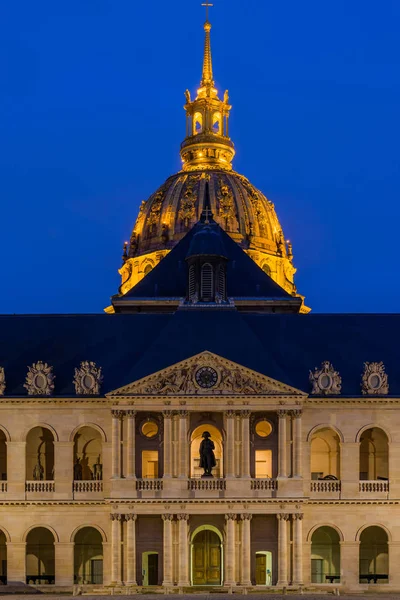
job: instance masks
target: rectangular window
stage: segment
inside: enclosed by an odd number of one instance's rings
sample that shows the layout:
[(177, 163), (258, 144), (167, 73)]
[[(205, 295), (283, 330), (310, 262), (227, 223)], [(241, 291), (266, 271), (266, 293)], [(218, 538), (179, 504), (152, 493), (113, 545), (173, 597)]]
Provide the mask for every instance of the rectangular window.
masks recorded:
[(255, 478), (266, 479), (272, 477), (272, 450), (255, 450)]
[(142, 478), (148, 478), (153, 479), (158, 478), (158, 451), (142, 451)]

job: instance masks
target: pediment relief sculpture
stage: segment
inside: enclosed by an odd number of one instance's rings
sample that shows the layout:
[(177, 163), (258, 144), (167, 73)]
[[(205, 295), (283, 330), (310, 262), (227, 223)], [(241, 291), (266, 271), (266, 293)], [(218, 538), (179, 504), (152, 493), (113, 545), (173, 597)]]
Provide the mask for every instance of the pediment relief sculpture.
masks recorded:
[(314, 372), (310, 371), (309, 379), (312, 386), (311, 394), (316, 395), (336, 395), (340, 394), (342, 381), (341, 377), (329, 361), (323, 361), (320, 368), (315, 367)]
[(362, 377), (361, 388), (363, 395), (387, 395), (389, 391), (388, 379), (383, 362), (364, 362), (364, 371)]
[(55, 377), (53, 373), (53, 367), (41, 361), (39, 361), (28, 368), (28, 372), (24, 386), (27, 389), (28, 395), (32, 396), (34, 395), (47, 396), (51, 395), (54, 390), (54, 381)]
[(74, 385), (76, 394), (83, 395), (96, 395), (100, 393), (100, 389), (103, 378), (101, 371), (102, 371), (101, 367), (97, 367), (96, 363), (91, 361), (82, 361), (79, 369), (75, 367)]
[(5, 390), (6, 386), (5, 373), (4, 367), (0, 367), (0, 395), (4, 395)]
[(188, 395), (195, 394), (206, 395), (213, 394), (217, 395), (224, 394), (228, 395), (237, 394), (255, 395), (259, 394), (266, 395), (306, 395), (301, 391), (274, 380), (209, 352), (204, 352), (164, 370), (154, 374), (114, 391), (111, 395), (133, 394), (138, 395)]

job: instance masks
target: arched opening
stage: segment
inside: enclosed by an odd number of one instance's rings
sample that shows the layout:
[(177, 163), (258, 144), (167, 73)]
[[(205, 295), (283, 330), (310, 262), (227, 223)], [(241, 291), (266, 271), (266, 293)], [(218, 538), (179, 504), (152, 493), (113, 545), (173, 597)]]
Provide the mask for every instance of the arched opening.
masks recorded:
[(271, 267), (267, 264), (269, 263), (264, 263), (262, 266), (262, 270), (269, 276), (271, 276)]
[(211, 264), (207, 263), (202, 265), (201, 272), (201, 301), (211, 301), (213, 298), (213, 269)]
[(388, 439), (386, 433), (381, 429), (376, 427), (365, 430), (360, 437), (360, 480), (387, 480), (389, 475), (388, 462), (389, 464), (389, 454)]
[(388, 540), (388, 536), (385, 530), (378, 526), (370, 526), (363, 530), (360, 536), (360, 557), (359, 561), (360, 569), (359, 573), (360, 583), (388, 583), (389, 577), (389, 563)]
[(268, 586), (272, 586), (272, 552), (268, 551), (257, 551), (256, 554), (256, 585)]
[(7, 446), (6, 444), (7, 440), (4, 432), (0, 429), (0, 478), (3, 482), (7, 480)]
[(196, 293), (196, 274), (195, 267), (196, 266), (192, 265), (189, 268), (189, 286), (188, 293), (189, 299), (193, 299)]
[(7, 582), (7, 544), (6, 546), (7, 541), (6, 537), (3, 531), (0, 530), (0, 582), (5, 585)]
[(204, 471), (200, 466), (200, 457), (199, 453), (202, 440), (202, 435), (206, 430), (211, 434), (211, 439), (214, 443), (215, 448), (214, 451), (216, 462), (216, 467), (211, 471), (214, 477), (219, 478), (223, 476), (223, 444), (222, 435), (215, 425), (209, 424), (202, 424), (193, 430), (191, 437), (191, 477), (194, 478), (201, 477)]
[(217, 134), (222, 135), (222, 120), (221, 113), (219, 112), (215, 112), (213, 113), (212, 122), (212, 130), (214, 134)]
[(74, 481), (82, 480), (86, 481), (93, 480), (102, 480), (103, 476), (102, 453), (102, 440), (100, 432), (94, 428), (89, 426), (82, 426), (76, 433), (74, 437)]
[(55, 584), (55, 550), (53, 533), (49, 529), (42, 527), (37, 527), (29, 531), (26, 542), (26, 580), (27, 584)]
[(74, 539), (74, 584), (103, 584), (103, 542), (102, 537), (99, 531), (92, 527), (84, 527), (77, 532)]
[(158, 585), (158, 560), (159, 556), (157, 552), (151, 551), (147, 551), (142, 553), (142, 568), (143, 582), (143, 586), (154, 586)]
[(151, 264), (149, 263), (147, 263), (144, 269), (144, 276), (146, 276), (152, 269), (153, 268)]
[(54, 480), (54, 437), (52, 432), (48, 428), (37, 426), (29, 431), (26, 440), (26, 479), (35, 481), (50, 480)]
[(340, 581), (340, 538), (338, 532), (330, 526), (323, 526), (316, 529), (312, 535), (311, 542), (311, 583), (332, 583)]
[(222, 538), (219, 532), (216, 531), (214, 527), (208, 526), (204, 526), (193, 532), (191, 548), (192, 549), (191, 558), (192, 585), (212, 585), (214, 586), (222, 584)]
[(219, 267), (218, 272), (218, 293), (221, 299), (224, 300), (226, 299), (226, 275), (225, 266), (221, 264)]
[(330, 428), (326, 427), (320, 429), (313, 434), (311, 441), (311, 479), (315, 480), (327, 478), (330, 479), (340, 479), (340, 438), (336, 431)]
[(203, 130), (203, 117), (202, 113), (198, 112), (197, 111), (194, 115), (193, 120), (193, 135), (200, 134)]

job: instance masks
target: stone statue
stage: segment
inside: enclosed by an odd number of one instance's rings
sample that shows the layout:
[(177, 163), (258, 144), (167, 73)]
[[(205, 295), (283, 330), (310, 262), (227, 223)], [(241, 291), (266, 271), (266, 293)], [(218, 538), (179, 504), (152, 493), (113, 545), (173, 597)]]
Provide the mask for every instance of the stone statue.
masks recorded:
[(97, 461), (93, 466), (93, 472), (94, 480), (102, 480), (102, 470), (103, 466), (101, 462), (100, 461), (100, 454), (97, 459)]
[(216, 461), (214, 452), (215, 446), (208, 431), (204, 431), (202, 435), (203, 440), (200, 445), (200, 468), (204, 468), (204, 473), (202, 476), (203, 478), (208, 477), (213, 477), (212, 472), (212, 468), (216, 467)]
[(189, 104), (191, 103), (191, 98), (190, 91), (188, 89), (185, 91), (186, 103)]
[(40, 452), (38, 455), (38, 461), (34, 468), (33, 473), (33, 480), (36, 481), (40, 481), (44, 480), (44, 469), (41, 463)]
[(77, 481), (81, 481), (82, 479), (83, 474), (82, 465), (78, 456), (74, 465), (74, 480)]
[(227, 89), (224, 94), (224, 103), (227, 104), (229, 103), (229, 93)]

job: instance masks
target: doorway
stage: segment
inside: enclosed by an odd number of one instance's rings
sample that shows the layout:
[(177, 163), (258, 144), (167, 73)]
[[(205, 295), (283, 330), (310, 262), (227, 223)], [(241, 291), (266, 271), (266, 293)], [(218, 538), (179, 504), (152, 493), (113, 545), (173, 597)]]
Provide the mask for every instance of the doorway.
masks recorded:
[(268, 551), (261, 551), (256, 553), (256, 585), (268, 586), (272, 586), (272, 552)]
[(192, 546), (192, 579), (193, 585), (212, 585), (216, 586), (221, 585), (221, 541), (216, 532), (205, 529), (196, 534), (193, 539)]
[(144, 552), (142, 555), (142, 568), (143, 586), (158, 586), (158, 552)]

